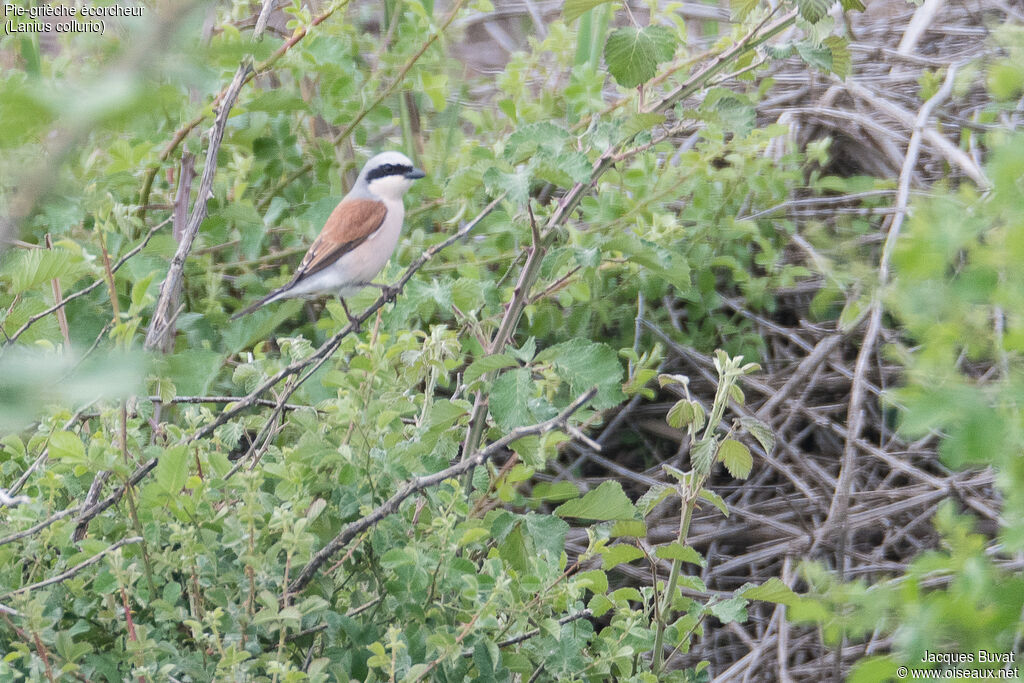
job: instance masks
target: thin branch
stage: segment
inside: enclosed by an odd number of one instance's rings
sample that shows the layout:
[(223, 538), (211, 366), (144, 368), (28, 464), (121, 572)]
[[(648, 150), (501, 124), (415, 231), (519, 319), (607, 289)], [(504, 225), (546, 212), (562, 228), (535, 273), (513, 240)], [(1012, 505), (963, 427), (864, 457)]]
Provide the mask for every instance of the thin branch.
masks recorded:
[[(53, 313), (75, 299), (85, 295), (106, 282), (106, 278), (102, 277), (86, 287), (70, 295), (46, 310), (32, 316), (13, 334), (4, 342), (3, 346), (9, 346), (30, 327), (39, 320)], [(125, 262), (146, 247), (150, 240), (157, 231), (172, 221), (173, 215), (155, 225), (139, 243), (117, 261), (111, 268), (111, 273), (116, 273)]]
[[(157, 160), (147, 171), (140, 193), (138, 215), (144, 217), (147, 208), (152, 185), (162, 163), (166, 162), (191, 131), (200, 125), (206, 118), (208, 112), (204, 111), (178, 129), (168, 144), (162, 151)], [(338, 10), (346, 6), (350, 0), (342, 0), (312, 20), (309, 25), (299, 29), (268, 58), (253, 68), (247, 75), (243, 84), (268, 71), (278, 60), (307, 35), (308, 31), (323, 22)], [(216, 107), (226, 97), (228, 89), (224, 88), (214, 98), (210, 107)], [(254, 40), (259, 37), (254, 33)]]
[[(239, 401), (241, 397), (235, 396), (177, 396), (165, 402), (160, 396), (149, 396), (148, 400), (153, 403), (192, 404), (224, 404), (233, 403)], [(268, 399), (256, 399), (252, 404), (267, 407), (278, 407), (279, 401)], [(296, 410), (312, 407), (304, 405), (285, 403), (282, 407), (287, 410)]]
[(441, 471), (412, 479), (387, 500), (367, 515), (349, 524), (308, 562), (289, 589), (289, 593), (294, 595), (303, 589), (313, 578), (319, 568), (333, 555), (342, 549), (355, 537), (397, 511), (402, 502), (415, 494), (449, 479), (457, 478), (486, 462), (497, 453), (502, 451), (511, 443), (526, 436), (537, 435), (564, 428), (569, 418), (596, 395), (596, 388), (592, 388), (578, 398), (555, 417), (535, 425), (516, 428), (484, 449)]
[[(334, 352), (344, 338), (381, 308), (392, 298), (399, 293), (418, 270), (441, 251), (468, 235), (504, 198), (502, 194), (485, 207), (480, 213), (458, 231), (443, 241), (428, 249), (408, 267), (402, 277), (362, 313), (354, 314), (351, 321), (322, 345), (309, 357), (292, 363), (278, 372), (244, 397), (239, 397), (236, 404), (222, 413), (213, 421), (196, 432), (189, 440), (193, 441), (208, 436), (218, 427), (256, 403), (259, 397), (283, 379), (300, 372), (305, 368)], [(291, 393), (287, 392), (279, 399), (283, 403)]]
[[(500, 648), (506, 647), (520, 643), (535, 637), (541, 633), (541, 629), (537, 628), (519, 635), (500, 642), (496, 645)], [(563, 617), (557, 621), (559, 625), (564, 625), (578, 620), (592, 617), (593, 613), (591, 609), (586, 609), (579, 612)], [(470, 658), (473, 654), (473, 650), (466, 650), (460, 655), (464, 658)]]
[(0, 546), (7, 544), (32, 535), (44, 529), (59, 520), (74, 514), (80, 510), (80, 506), (74, 506), (57, 513), (29, 528), (0, 539)]
[(60, 574), (45, 580), (16, 589), (3, 595), (0, 599), (4, 599), (61, 582), (73, 577), (86, 568), (100, 561), (103, 557), (125, 545), (138, 543), (142, 541), (142, 537), (130, 537), (117, 542), (84, 561)]
[[(195, 203), (167, 275), (161, 286), (158, 300), (145, 341), (145, 348), (149, 350), (161, 348), (168, 352), (168, 344), (173, 344), (173, 322), (171, 312), (176, 308), (182, 285), (184, 266), (201, 224), (207, 215), (209, 199), (212, 195), (212, 186), (217, 167), (217, 158), (229, 115), (247, 75), (252, 71), (251, 57), (246, 56), (238, 68), (221, 104), (211, 131), (205, 164)], [(264, 0), (268, 3), (273, 0)]]

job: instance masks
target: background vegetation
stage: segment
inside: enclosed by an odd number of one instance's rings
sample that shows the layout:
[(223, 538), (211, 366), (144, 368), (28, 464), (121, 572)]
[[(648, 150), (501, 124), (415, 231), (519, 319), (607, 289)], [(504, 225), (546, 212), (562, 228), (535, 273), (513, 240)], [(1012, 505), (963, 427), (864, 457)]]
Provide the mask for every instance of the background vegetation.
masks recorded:
[[(809, 0), (731, 4), (429, 0), (277, 2), (147, 5), (143, 17), (108, 21), (105, 34), (14, 33), (0, 37), (0, 330), (0, 673), (6, 678), (140, 680), (887, 680), (903, 666), (935, 669), (923, 652), (1019, 652), (1024, 603), (1021, 386), (1024, 139), (1020, 135), (1024, 40), (1021, 12), (998, 0), (957, 4)], [(394, 302), (371, 288), (352, 300), (359, 325), (349, 324), (337, 301), (281, 302), (233, 323), (230, 314), (283, 282), (371, 152), (400, 148), (429, 173), (408, 195), (405, 237), (380, 280), (400, 287)]]

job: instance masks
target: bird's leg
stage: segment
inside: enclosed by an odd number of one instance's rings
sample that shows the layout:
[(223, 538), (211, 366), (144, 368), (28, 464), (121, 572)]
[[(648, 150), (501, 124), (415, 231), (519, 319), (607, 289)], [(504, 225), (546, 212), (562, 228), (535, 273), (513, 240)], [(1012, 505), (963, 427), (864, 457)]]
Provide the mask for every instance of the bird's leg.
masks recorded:
[(350, 311), (344, 298), (339, 295), (339, 300), (349, 321), (350, 325), (353, 327), (353, 331), (357, 333), (361, 331), (361, 326), (358, 320), (354, 318)]

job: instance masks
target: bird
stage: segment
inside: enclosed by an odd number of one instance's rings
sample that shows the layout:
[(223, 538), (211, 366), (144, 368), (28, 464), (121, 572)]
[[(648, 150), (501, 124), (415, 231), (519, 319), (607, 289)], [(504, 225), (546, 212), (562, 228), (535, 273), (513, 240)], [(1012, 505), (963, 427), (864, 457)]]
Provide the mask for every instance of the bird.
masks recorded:
[(381, 271), (395, 250), (403, 225), (405, 211), (403, 197), (414, 181), (426, 176), (406, 155), (396, 151), (385, 151), (366, 161), (352, 188), (331, 213), (319, 235), (310, 247), (290, 281), (231, 317), (236, 320), (274, 301), (323, 293), (333, 293), (337, 295), (349, 320), (354, 321), (345, 300), (367, 286), (387, 287), (372, 283), (372, 279)]

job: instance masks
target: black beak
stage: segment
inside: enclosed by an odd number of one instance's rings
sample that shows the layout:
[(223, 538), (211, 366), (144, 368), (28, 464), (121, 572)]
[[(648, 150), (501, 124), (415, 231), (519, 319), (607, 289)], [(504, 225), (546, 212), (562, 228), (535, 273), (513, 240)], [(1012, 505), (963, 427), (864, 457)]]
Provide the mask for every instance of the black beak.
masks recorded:
[(413, 180), (422, 178), (426, 176), (425, 172), (419, 169), (414, 167), (411, 171), (407, 172), (404, 177), (407, 179)]

